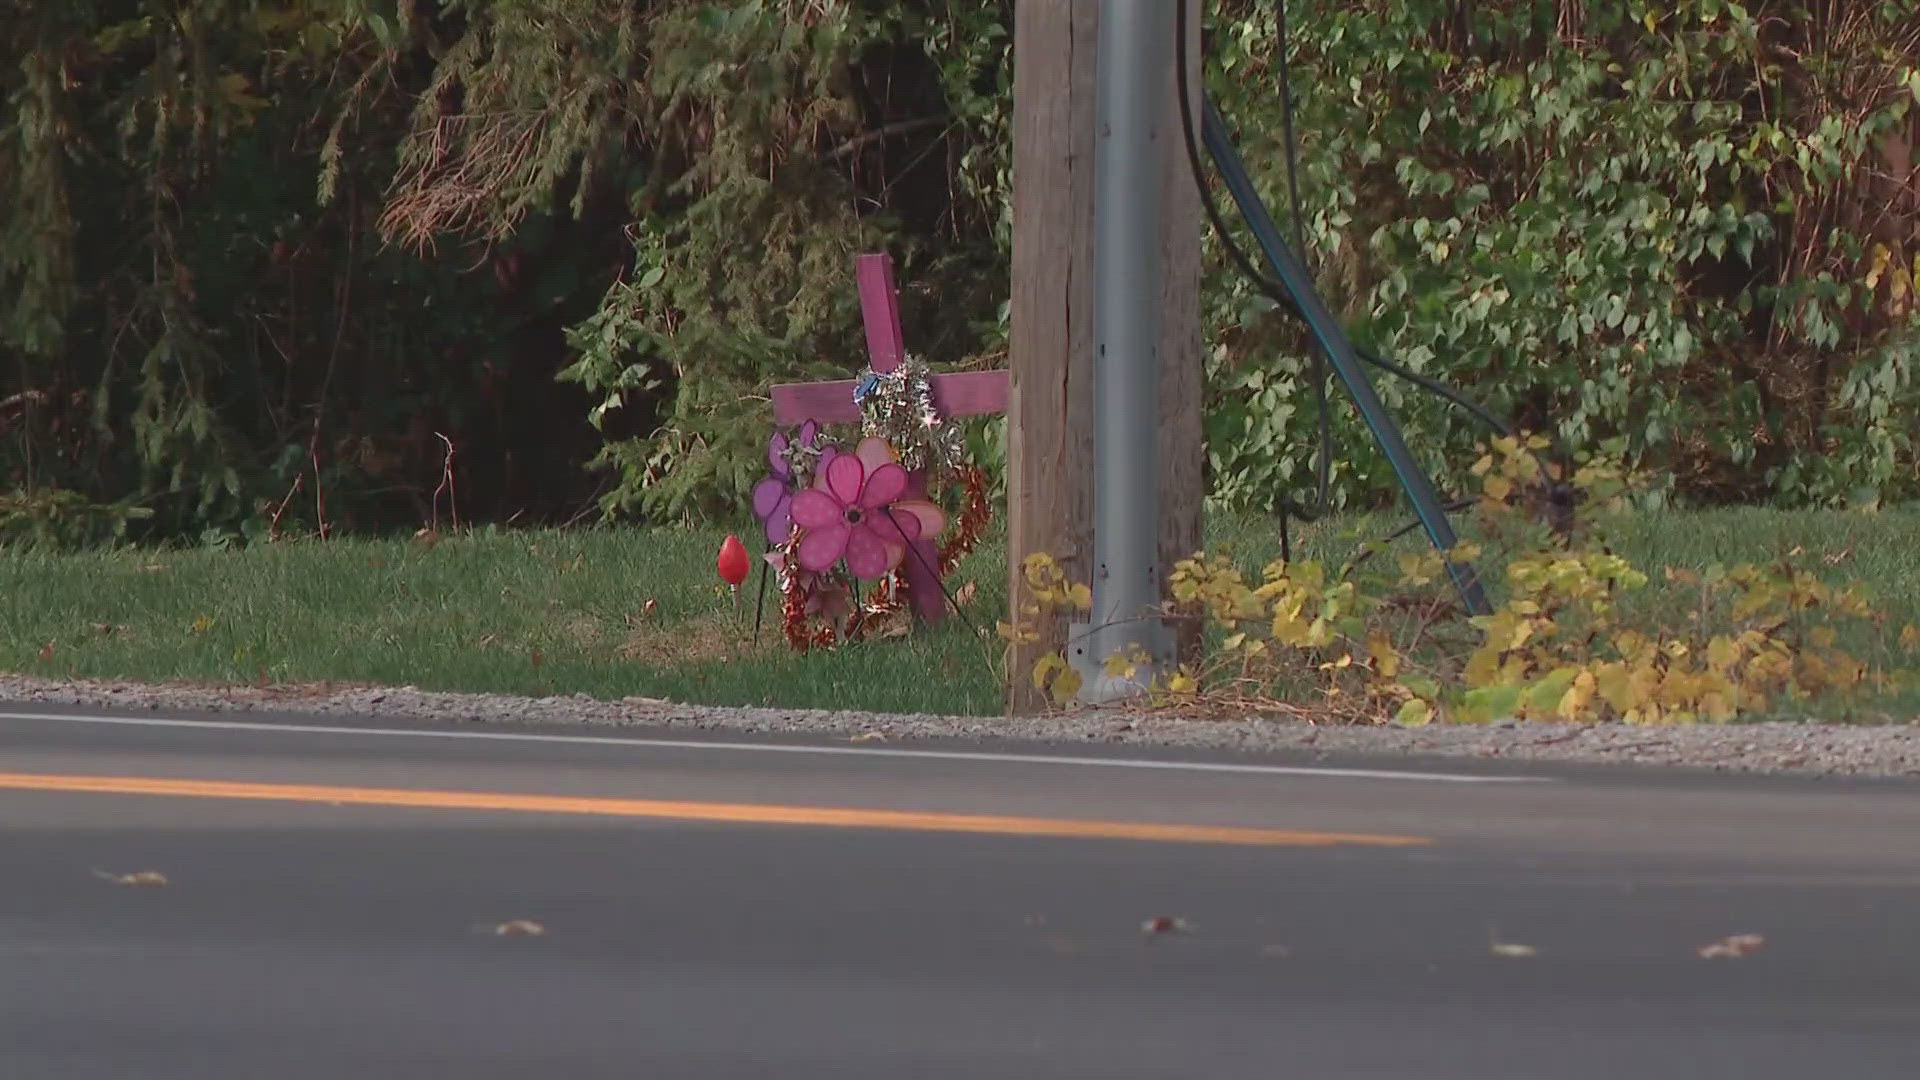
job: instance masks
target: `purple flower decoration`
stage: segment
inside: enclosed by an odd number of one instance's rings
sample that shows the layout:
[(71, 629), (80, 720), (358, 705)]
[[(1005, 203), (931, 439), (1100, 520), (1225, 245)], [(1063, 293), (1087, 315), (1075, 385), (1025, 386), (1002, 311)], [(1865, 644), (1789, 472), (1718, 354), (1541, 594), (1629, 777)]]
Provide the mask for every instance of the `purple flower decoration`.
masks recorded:
[[(769, 440), (767, 453), (771, 475), (758, 482), (752, 490), (752, 506), (755, 517), (762, 523), (767, 543), (775, 547), (786, 542), (792, 530), (791, 508), (794, 495), (794, 473), (789, 454), (792, 444), (785, 433), (776, 430)], [(800, 447), (808, 451), (815, 450), (820, 426), (812, 420), (807, 420), (798, 430), (797, 440)], [(815, 472), (822, 472), (838, 452), (834, 446), (819, 449)]]

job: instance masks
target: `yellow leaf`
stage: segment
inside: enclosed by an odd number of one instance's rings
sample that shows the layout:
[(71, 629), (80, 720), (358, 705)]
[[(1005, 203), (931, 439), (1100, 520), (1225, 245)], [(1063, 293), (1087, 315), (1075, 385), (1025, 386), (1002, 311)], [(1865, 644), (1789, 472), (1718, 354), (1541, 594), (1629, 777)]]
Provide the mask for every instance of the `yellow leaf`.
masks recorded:
[(1913, 624), (1908, 624), (1902, 630), (1899, 637), (1900, 646), (1905, 650), (1912, 651), (1920, 648), (1920, 628)]
[(1395, 722), (1405, 726), (1422, 726), (1427, 724), (1433, 719), (1433, 709), (1429, 702), (1420, 698), (1412, 698), (1402, 704), (1395, 717)]
[(1864, 279), (1865, 286), (1870, 290), (1876, 287), (1891, 260), (1891, 252), (1885, 245), (1876, 243), (1871, 253), (1870, 268)]
[(1173, 673), (1169, 678), (1167, 684), (1168, 691), (1177, 695), (1190, 695), (1197, 691), (1198, 687), (1197, 680), (1190, 674), (1184, 670)]
[(1499, 475), (1490, 475), (1483, 481), (1483, 490), (1488, 498), (1498, 501), (1503, 501), (1513, 492), (1513, 484), (1511, 480)]
[(1401, 663), (1401, 657), (1393, 642), (1382, 632), (1376, 631), (1368, 636), (1368, 647), (1371, 664), (1375, 672), (1382, 678), (1392, 679), (1397, 677)]
[(1241, 647), (1246, 640), (1248, 635), (1244, 632), (1236, 632), (1222, 641), (1222, 649), (1229, 651), (1235, 650)]
[(1581, 669), (1575, 677), (1572, 684), (1561, 697), (1556, 712), (1562, 719), (1571, 720), (1576, 719), (1583, 715), (1595, 696), (1598, 686), (1597, 678), (1591, 670)]
[(1103, 665), (1104, 672), (1108, 678), (1119, 679), (1132, 679), (1137, 672), (1136, 650), (1122, 650), (1107, 657)]
[(1090, 610), (1092, 606), (1092, 597), (1090, 587), (1083, 583), (1073, 583), (1066, 591), (1067, 597), (1075, 608), (1083, 611)]
[(1001, 621), (996, 624), (996, 632), (1002, 639), (1014, 644), (1030, 644), (1037, 643), (1040, 639), (1040, 634), (1029, 625), (1024, 623), (1016, 625)]
[(202, 614), (194, 619), (189, 628), (191, 633), (198, 635), (204, 634), (211, 629), (215, 621), (210, 615)]
[(1664, 569), (1664, 577), (1670, 583), (1687, 586), (1698, 586), (1702, 581), (1698, 574), (1686, 569), (1669, 566)]
[(1078, 671), (1066, 666), (1054, 680), (1050, 691), (1053, 701), (1060, 705), (1070, 704), (1077, 695), (1083, 684), (1082, 677)]
[(1724, 670), (1736, 662), (1739, 657), (1739, 646), (1726, 636), (1716, 636), (1709, 642), (1706, 652), (1708, 663), (1714, 668)]
[(1032, 682), (1036, 690), (1044, 689), (1055, 674), (1067, 667), (1064, 658), (1056, 653), (1050, 653), (1039, 658), (1034, 664), (1032, 672)]
[(1401, 584), (1409, 586), (1425, 585), (1431, 582), (1440, 569), (1440, 560), (1435, 553), (1404, 553), (1399, 556), (1398, 560), (1401, 571)]
[(1037, 592), (1049, 589), (1057, 572), (1057, 566), (1051, 556), (1044, 553), (1035, 553), (1027, 556), (1022, 563), (1024, 576), (1029, 586)]

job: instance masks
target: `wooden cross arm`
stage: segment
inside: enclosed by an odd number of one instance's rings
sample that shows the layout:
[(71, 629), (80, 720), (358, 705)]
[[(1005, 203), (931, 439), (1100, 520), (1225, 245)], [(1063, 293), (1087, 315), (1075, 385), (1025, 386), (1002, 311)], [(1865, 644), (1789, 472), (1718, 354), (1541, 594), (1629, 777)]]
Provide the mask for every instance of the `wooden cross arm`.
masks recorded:
[[(771, 388), (775, 425), (781, 427), (791, 427), (810, 419), (823, 424), (860, 422), (863, 418), (852, 398), (858, 379), (827, 382), (778, 384)], [(1008, 371), (1002, 369), (933, 375), (930, 384), (935, 406), (945, 418), (1004, 413), (1009, 397)]]

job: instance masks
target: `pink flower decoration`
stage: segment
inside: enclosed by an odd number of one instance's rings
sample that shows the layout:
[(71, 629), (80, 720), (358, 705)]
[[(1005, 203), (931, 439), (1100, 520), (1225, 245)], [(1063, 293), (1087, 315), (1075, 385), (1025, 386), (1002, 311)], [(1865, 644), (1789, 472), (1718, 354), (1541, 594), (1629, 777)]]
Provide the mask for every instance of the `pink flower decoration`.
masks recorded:
[(821, 573), (844, 558), (848, 571), (857, 579), (877, 579), (900, 564), (910, 543), (944, 529), (944, 512), (928, 500), (903, 498), (909, 487), (909, 473), (895, 461), (885, 441), (871, 437), (862, 441), (855, 452), (836, 455), (817, 476), (814, 486), (794, 494), (790, 509), (792, 520), (804, 530), (796, 555), (802, 569)]

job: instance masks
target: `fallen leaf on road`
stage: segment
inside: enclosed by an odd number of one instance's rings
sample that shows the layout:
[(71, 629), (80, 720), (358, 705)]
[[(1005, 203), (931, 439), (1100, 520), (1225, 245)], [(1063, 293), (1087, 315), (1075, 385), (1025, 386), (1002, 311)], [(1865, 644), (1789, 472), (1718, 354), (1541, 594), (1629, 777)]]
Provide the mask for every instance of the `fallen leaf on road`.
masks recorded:
[(1501, 941), (1497, 929), (1490, 926), (1488, 930), (1489, 949), (1493, 955), (1508, 958), (1530, 958), (1538, 955), (1538, 950), (1531, 945)]
[(862, 732), (850, 737), (849, 741), (855, 743), (860, 743), (880, 741), (886, 741), (886, 736), (883, 732), (877, 731)]
[(1165, 915), (1159, 915), (1145, 920), (1141, 925), (1142, 932), (1150, 937), (1191, 932), (1193, 927), (1186, 919)]
[(1734, 935), (1701, 947), (1697, 951), (1698, 956), (1706, 959), (1725, 958), (1742, 958), (1760, 950), (1765, 944), (1765, 938), (1758, 934), (1746, 933)]
[(144, 871), (120, 874), (95, 870), (94, 875), (119, 886), (137, 886), (156, 887), (169, 885), (169, 880), (165, 875), (157, 871)]
[(517, 919), (497, 924), (492, 929), (493, 934), (500, 937), (519, 936), (537, 937), (542, 936), (546, 933), (544, 926), (531, 920)]

